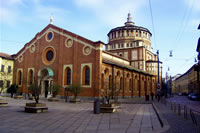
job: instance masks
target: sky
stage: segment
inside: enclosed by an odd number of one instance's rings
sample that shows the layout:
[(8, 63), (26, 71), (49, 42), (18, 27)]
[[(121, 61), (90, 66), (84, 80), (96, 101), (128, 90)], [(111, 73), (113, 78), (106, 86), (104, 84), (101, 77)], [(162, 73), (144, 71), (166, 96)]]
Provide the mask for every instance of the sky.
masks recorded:
[[(163, 72), (163, 77), (165, 77), (166, 72), (170, 75), (183, 74), (195, 63), (195, 59), (197, 56), (196, 48), (198, 39), (200, 36), (200, 32), (197, 28), (200, 23), (200, 0), (0, 0), (0, 51), (9, 54), (15, 54), (39, 32), (47, 26), (50, 22), (50, 17), (53, 16), (53, 24), (59, 27), (67, 30), (93, 41), (103, 41), (104, 43), (108, 43), (107, 33), (112, 29), (119, 26), (123, 26), (127, 19), (127, 14), (130, 12), (135, 25), (144, 27), (150, 30), (152, 34), (151, 42), (154, 54), (159, 49), (159, 57), (162, 62)], [(169, 56), (171, 49), (172, 51), (173, 57), (169, 57)]]

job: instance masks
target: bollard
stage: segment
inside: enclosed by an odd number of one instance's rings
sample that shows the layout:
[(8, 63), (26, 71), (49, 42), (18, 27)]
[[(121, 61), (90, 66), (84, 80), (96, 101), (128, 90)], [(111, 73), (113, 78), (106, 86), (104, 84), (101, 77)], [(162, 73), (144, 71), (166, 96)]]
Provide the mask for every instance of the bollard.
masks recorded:
[(187, 107), (188, 106), (184, 105), (184, 118), (187, 119)]
[(174, 112), (176, 112), (176, 102), (174, 102)]
[(178, 115), (181, 115), (181, 106), (182, 105), (178, 104)]
[(97, 97), (97, 99), (95, 99), (94, 104), (94, 114), (99, 114), (100, 112), (100, 101)]
[(173, 102), (171, 102), (171, 109), (173, 112)]

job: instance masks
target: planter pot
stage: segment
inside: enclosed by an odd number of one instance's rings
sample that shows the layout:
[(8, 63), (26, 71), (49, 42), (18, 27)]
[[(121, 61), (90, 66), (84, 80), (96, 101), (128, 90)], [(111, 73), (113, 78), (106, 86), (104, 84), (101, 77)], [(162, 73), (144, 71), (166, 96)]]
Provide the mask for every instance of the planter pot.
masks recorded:
[(8, 105), (8, 103), (3, 100), (0, 99), (0, 107), (4, 107)]
[(112, 104), (100, 104), (100, 112), (103, 113), (112, 113), (116, 111), (116, 107), (115, 104), (111, 103)]
[(21, 96), (14, 96), (14, 99), (22, 99), (24, 97), (20, 95)]
[(48, 97), (48, 101), (52, 101), (51, 102), (55, 101), (59, 101), (59, 99), (54, 97), (50, 97), (49, 99)]
[(25, 112), (32, 113), (36, 113), (47, 112), (48, 111), (48, 107), (47, 109), (46, 104), (40, 103), (26, 103), (25, 108)]
[(33, 97), (31, 96), (28, 97), (29, 100), (33, 100)]
[(80, 103), (82, 101), (79, 99), (70, 99), (70, 103)]

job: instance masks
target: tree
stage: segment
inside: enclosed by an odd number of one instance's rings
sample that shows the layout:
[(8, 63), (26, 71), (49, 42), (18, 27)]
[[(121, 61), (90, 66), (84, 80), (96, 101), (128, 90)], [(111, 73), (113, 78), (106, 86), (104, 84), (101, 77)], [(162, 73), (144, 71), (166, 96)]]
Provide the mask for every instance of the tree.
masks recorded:
[(115, 102), (118, 102), (118, 98), (120, 91), (120, 89), (117, 89), (116, 85), (113, 85), (113, 89), (111, 85), (109, 85), (109, 82), (105, 82), (105, 84), (103, 88), (101, 90), (101, 96), (106, 99), (107, 104), (110, 104), (110, 100), (114, 98)]
[(52, 97), (56, 97), (57, 94), (58, 96), (58, 94), (61, 90), (62, 87), (59, 85), (55, 83), (53, 83), (50, 88), (52, 92)]
[(38, 85), (38, 83), (37, 83), (35, 79), (34, 78), (34, 83), (30, 85), (29, 85), (28, 89), (34, 98), (36, 103), (39, 103), (39, 98), (41, 91), (41, 87), (42, 77)]
[(7, 90), (7, 93), (11, 93), (11, 98), (13, 98), (13, 94), (17, 93), (18, 87), (16, 84), (12, 84)]
[(78, 94), (82, 91), (82, 88), (80, 84), (73, 84), (69, 85), (68, 87), (66, 87), (65, 91), (72, 93), (74, 95), (74, 99), (76, 99)]

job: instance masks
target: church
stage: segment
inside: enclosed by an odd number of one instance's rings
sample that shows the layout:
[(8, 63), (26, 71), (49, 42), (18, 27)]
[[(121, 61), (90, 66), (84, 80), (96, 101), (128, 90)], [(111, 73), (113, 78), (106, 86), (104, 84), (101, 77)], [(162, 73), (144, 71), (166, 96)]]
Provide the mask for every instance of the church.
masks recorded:
[(24, 45), (24, 46), (18, 53), (14, 55), (14, 64), (13, 83), (17, 84), (23, 94), (28, 94), (28, 86), (36, 82), (41, 82), (41, 97), (47, 97), (50, 93), (48, 89), (52, 83), (56, 83), (62, 86), (62, 90), (59, 94), (60, 96), (64, 96), (64, 88), (72, 84), (81, 84), (83, 89), (78, 96), (85, 98), (101, 97), (106, 93), (110, 92), (111, 97), (112, 96), (116, 95), (123, 98), (128, 97), (141, 96), (148, 95), (152, 92), (156, 94), (157, 79), (158, 75), (157, 68), (157, 55), (152, 52), (151, 41), (151, 33), (147, 28), (136, 26), (134, 22), (132, 22), (131, 14), (129, 12), (127, 20), (124, 26), (118, 27), (111, 29), (107, 35), (109, 40), (107, 44), (100, 41), (95, 42), (71, 32), (56, 26), (51, 23), (44, 28), (43, 30), (36, 34), (34, 38)]

